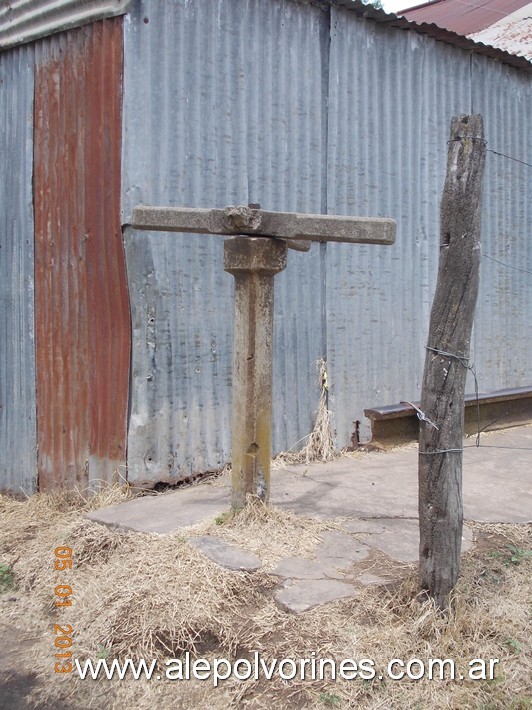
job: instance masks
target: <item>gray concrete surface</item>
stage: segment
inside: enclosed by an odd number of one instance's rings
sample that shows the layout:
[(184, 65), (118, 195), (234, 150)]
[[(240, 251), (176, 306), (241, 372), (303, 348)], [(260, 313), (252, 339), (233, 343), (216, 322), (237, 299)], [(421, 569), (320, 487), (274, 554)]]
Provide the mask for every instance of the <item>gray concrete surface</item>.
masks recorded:
[(393, 219), (376, 217), (358, 217), (335, 215), (271, 212), (239, 206), (229, 206), (223, 209), (186, 208), (139, 206), (133, 210), (131, 226), (136, 229), (192, 233), (205, 233), (221, 235), (250, 235), (322, 242), (327, 241), (392, 245), (395, 241), (396, 223)]
[(229, 508), (228, 487), (223, 488), (208, 485), (185, 488), (169, 493), (139, 497), (125, 503), (100, 509), (88, 515), (89, 518), (110, 526), (124, 529), (165, 534), (194, 524), (202, 520), (215, 517)]
[(313, 607), (344, 598), (348, 598), (356, 596), (356, 590), (349, 584), (334, 580), (326, 580), (321, 579), (315, 580), (310, 585), (308, 581), (302, 580), (289, 580), (285, 583), (286, 587), (276, 593), (275, 597), (279, 608), (290, 613), (301, 613)]
[[(301, 515), (329, 519), (341, 517), (344, 531), (325, 531), (313, 559), (292, 557), (281, 560), (273, 572), (282, 581), (274, 596), (280, 607), (293, 613), (299, 613), (313, 606), (348, 596), (356, 596), (358, 586), (388, 582), (390, 566), (416, 562), (418, 558), (417, 503), (417, 449), (413, 447), (389, 452), (366, 453), (323, 464), (300, 465), (272, 471), (271, 503)], [(467, 521), (521, 523), (532, 522), (532, 426), (505, 430), (484, 436), (478, 449), (473, 438), (465, 440), (463, 475), (464, 515)], [(214, 517), (228, 510), (230, 503), (230, 486), (217, 481), (194, 486), (155, 496), (149, 496), (93, 512), (87, 517), (101, 523), (145, 532), (168, 533)], [(260, 559), (247, 560), (248, 553), (233, 546), (231, 550), (214, 551), (210, 542), (203, 551), (218, 563), (231, 569), (246, 569), (238, 565), (246, 559), (250, 570), (260, 568)], [(462, 550), (468, 550), (473, 543), (470, 529), (465, 525)]]
[(253, 572), (258, 570), (262, 565), (261, 560), (256, 556), (233, 545), (231, 545), (217, 538), (209, 536), (202, 536), (190, 539), (190, 544), (202, 552), (207, 557), (221, 566), (231, 570)]
[(265, 238), (245, 237), (238, 236), (224, 240), (224, 269), (235, 277), (234, 301), (232, 408), (232, 507), (243, 508), (248, 494), (255, 495), (262, 500), (268, 500), (270, 486), (272, 403), (273, 330), (274, 310), (274, 276), (287, 267), (287, 248), (285, 243)]

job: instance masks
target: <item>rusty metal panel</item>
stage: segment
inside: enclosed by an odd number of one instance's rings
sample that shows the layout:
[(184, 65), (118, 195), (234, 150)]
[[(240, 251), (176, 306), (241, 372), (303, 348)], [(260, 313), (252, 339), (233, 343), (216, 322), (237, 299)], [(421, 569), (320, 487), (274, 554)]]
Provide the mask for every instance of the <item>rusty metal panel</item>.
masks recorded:
[(411, 21), (423, 23), (433, 23), (439, 26), (463, 35), (468, 35), (486, 28), (519, 9), (530, 4), (529, 0), (476, 0), (474, 4), (463, 0), (436, 0), (436, 2), (425, 3), (402, 11), (401, 15)]
[(530, 61), (532, 61), (532, 3), (527, 3), (529, 4), (483, 30), (470, 35), (471, 39), (484, 44), (494, 46), (516, 55), (524, 56)]
[[(200, 207), (215, 207), (252, 202), (272, 210), (325, 212), (327, 51), (329, 38), (328, 12), (312, 4), (259, 0), (162, 3), (146, 0), (135, 5), (125, 22), (125, 63), (123, 199), (124, 221), (130, 220), (132, 207), (141, 204)], [(197, 472), (220, 467), (230, 459), (232, 332), (232, 277), (223, 271), (223, 240), (214, 236), (127, 232), (126, 245), (133, 322), (132, 393), (128, 464), (130, 480), (137, 482), (176, 481)], [(287, 271), (276, 276), (274, 362), (274, 450), (286, 450), (310, 432), (319, 395), (315, 362), (324, 352), (322, 247), (316, 243), (309, 254), (290, 252)]]
[(94, 21), (119, 15), (128, 12), (131, 0), (3, 0), (0, 4), (0, 51), (4, 49), (45, 37), (61, 31), (81, 26)]
[(130, 321), (119, 207), (121, 135), (122, 19), (105, 20), (40, 41), (36, 46), (34, 185), (35, 217), (35, 290), (39, 488), (43, 490), (90, 485), (116, 480), (118, 470), (125, 465), (130, 341)]
[(33, 49), (24, 47), (0, 54), (0, 115), (5, 117), (0, 134), (0, 389), (0, 490), (30, 494), (36, 491), (37, 471), (34, 329), (33, 302), (34, 298), (32, 179), (33, 87), (34, 74)]

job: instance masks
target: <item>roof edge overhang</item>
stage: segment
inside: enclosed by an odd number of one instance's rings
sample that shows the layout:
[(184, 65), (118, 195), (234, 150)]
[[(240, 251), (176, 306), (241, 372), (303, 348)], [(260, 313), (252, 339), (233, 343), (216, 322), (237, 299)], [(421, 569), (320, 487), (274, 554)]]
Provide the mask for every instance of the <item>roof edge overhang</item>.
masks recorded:
[[(129, 11), (132, 0), (0, 0), (0, 52), (74, 27), (79, 27), (94, 21), (125, 14)], [(489, 57), (494, 60), (528, 72), (532, 72), (532, 63), (525, 58), (474, 40), (438, 26), (433, 23), (418, 23), (363, 3), (362, 0), (318, 0), (319, 4), (345, 8), (356, 13), (360, 18), (369, 19), (395, 29), (413, 31), (470, 52)]]
[(94, 21), (126, 14), (129, 10), (132, 0), (1, 0), (0, 5), (0, 52), (68, 29), (79, 27)]
[(524, 57), (512, 54), (501, 49), (475, 41), (465, 36), (440, 27), (433, 23), (418, 23), (397, 15), (380, 10), (371, 5), (367, 5), (360, 0), (328, 0), (328, 5), (341, 7), (354, 12), (360, 17), (371, 20), (395, 29), (407, 30), (432, 37), (434, 39), (470, 52), (488, 57), (502, 64), (506, 64), (528, 72), (532, 72), (532, 63)]

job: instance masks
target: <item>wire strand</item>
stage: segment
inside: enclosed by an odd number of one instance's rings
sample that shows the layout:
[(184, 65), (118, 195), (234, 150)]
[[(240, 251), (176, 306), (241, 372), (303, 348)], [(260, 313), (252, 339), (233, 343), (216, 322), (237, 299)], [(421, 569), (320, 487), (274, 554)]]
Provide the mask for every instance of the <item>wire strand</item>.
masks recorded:
[(507, 17), (511, 14), (494, 8), (485, 8), (486, 3), (484, 2), (482, 5), (478, 5), (471, 2), (467, 2), (466, 0), (457, 0), (459, 4), (473, 9), (480, 10), (488, 10), (492, 12), (504, 16), (502, 17)]
[[(440, 450), (438, 449), (433, 451), (417, 452), (421, 455), (431, 455), (449, 453), (461, 453), (463, 452), (463, 448), (459, 448), (461, 449), (450, 449)], [(476, 448), (474, 447), (469, 447), (472, 448)]]
[(469, 364), (469, 356), (462, 356), (435, 348), (426, 345), (426, 349), (442, 356), (456, 359), (460, 364), (472, 373), (474, 380), (476, 404), (477, 420), (477, 425), (476, 446), (480, 447), (480, 436), (481, 432), (480, 421), (480, 408), (479, 393), (478, 380), (474, 366)]
[(481, 251), (481, 255), (486, 258), (499, 264), (509, 268), (513, 269), (532, 275), (532, 271), (503, 262), (493, 257), (488, 255)]
[(488, 148), (486, 150), (492, 154), (507, 158), (508, 159), (529, 167), (532, 167), (532, 164), (529, 163), (508, 155)]

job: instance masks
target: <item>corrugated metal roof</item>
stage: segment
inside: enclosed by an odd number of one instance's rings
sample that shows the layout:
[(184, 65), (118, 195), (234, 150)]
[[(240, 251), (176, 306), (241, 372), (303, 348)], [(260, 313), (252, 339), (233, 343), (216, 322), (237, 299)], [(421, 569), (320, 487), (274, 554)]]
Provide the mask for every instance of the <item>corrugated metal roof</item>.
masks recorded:
[(98, 21), (85, 28), (71, 30), (40, 41), (36, 47), (34, 163), (35, 217), (35, 292), (39, 466), (39, 490), (92, 486), (118, 480), (117, 469), (125, 470), (130, 344), (130, 319), (120, 219), (120, 185), (122, 66), (122, 18)]
[(32, 199), (33, 103), (34, 70), (33, 47), (22, 47), (2, 56), (0, 63), (0, 114), (3, 118), (0, 134), (0, 393), (0, 490), (30, 494), (36, 491), (37, 477), (37, 452), (34, 333), (34, 255)]
[(435, 0), (435, 2), (429, 2), (400, 11), (400, 15), (405, 17), (409, 20), (420, 23), (433, 23), (442, 28), (447, 29), (462, 35), (467, 36), (482, 30), (503, 19), (515, 11), (520, 9), (529, 4), (529, 0)]
[[(132, 5), (130, 0), (0, 0), (5, 7), (0, 7), (0, 50), (30, 41), (72, 27), (79, 26), (101, 18), (127, 13)], [(397, 16), (377, 9), (359, 0), (317, 0), (317, 4), (337, 6), (344, 6), (362, 16), (401, 29), (409, 29), (422, 34), (427, 34), (443, 42), (494, 58), (504, 63), (530, 70), (523, 58), (514, 58), (511, 53), (467, 39), (463, 33), (443, 28), (431, 20), (418, 20), (411, 22), (410, 18)], [(165, 5), (166, 0), (159, 0), (162, 9), (169, 9), (172, 5)], [(518, 0), (509, 0), (512, 7)], [(523, 0), (519, 0), (518, 7), (523, 6)]]
[(485, 29), (470, 36), (474, 41), (497, 47), (517, 55), (526, 57), (530, 61), (532, 61), (532, 3), (529, 3), (527, 6), (513, 13), (508, 17), (496, 23)]
[(116, 16), (128, 12), (132, 0), (1, 0), (0, 5), (0, 51), (4, 49), (28, 42), (68, 29), (81, 26), (99, 19)]

